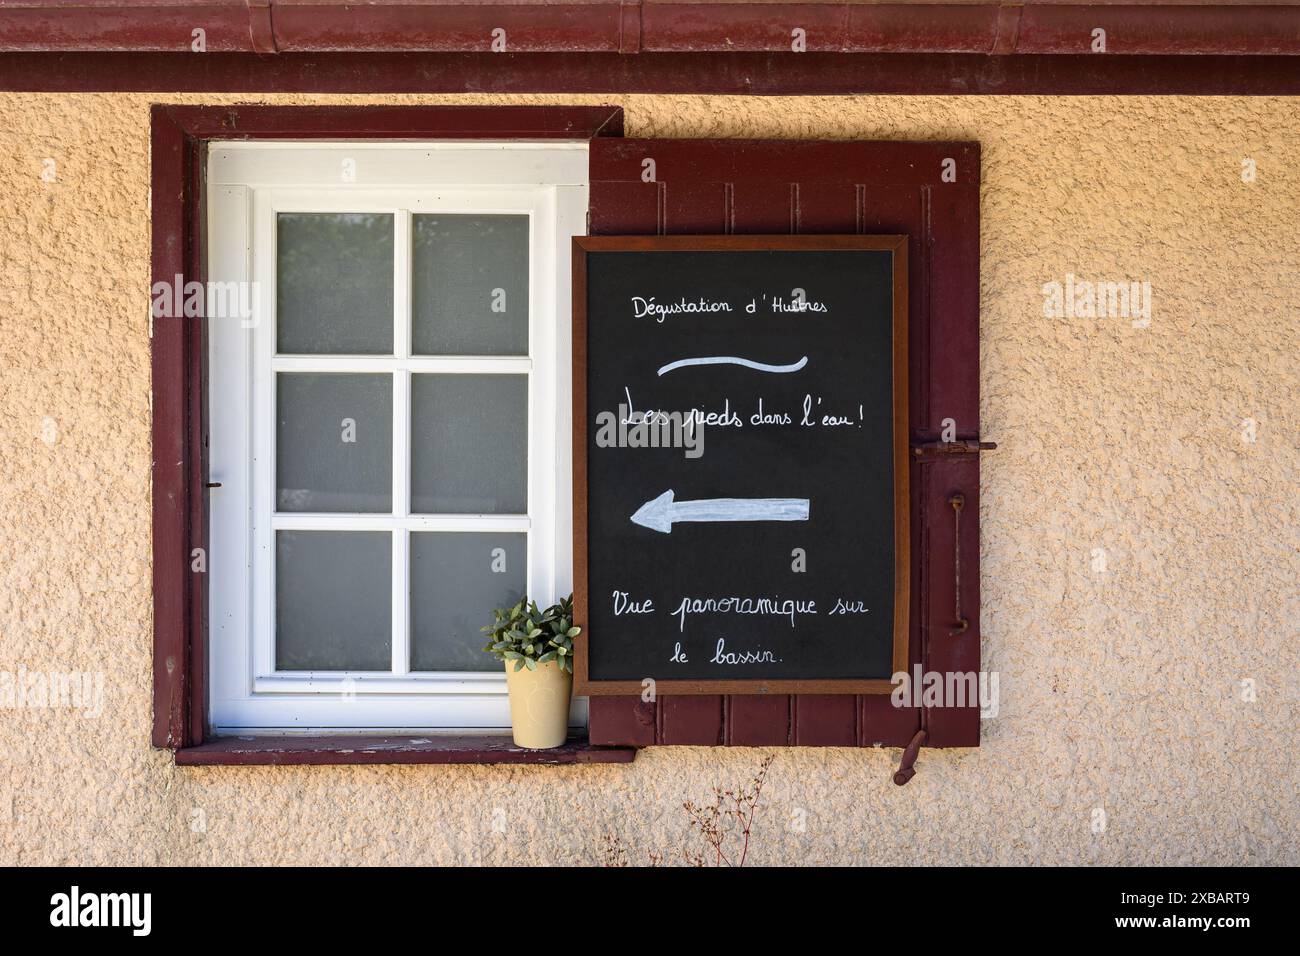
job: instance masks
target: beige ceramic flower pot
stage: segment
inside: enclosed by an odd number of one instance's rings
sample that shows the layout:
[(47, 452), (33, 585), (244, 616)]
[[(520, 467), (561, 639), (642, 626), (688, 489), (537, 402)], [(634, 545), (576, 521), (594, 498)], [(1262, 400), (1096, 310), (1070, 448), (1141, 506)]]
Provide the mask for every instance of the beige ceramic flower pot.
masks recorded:
[(526, 668), (517, 672), (514, 661), (505, 661), (505, 668), (507, 677), (513, 736), (515, 746), (531, 749), (549, 749), (563, 745), (567, 736), (567, 722), (572, 684), (572, 675), (565, 671), (554, 661), (539, 665), (533, 670)]

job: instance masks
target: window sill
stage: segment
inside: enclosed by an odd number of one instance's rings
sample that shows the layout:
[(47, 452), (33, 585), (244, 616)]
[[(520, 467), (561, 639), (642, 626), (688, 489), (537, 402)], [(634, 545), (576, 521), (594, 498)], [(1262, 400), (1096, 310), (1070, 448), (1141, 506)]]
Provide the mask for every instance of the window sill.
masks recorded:
[(585, 737), (571, 737), (562, 747), (546, 750), (532, 750), (516, 747), (510, 736), (465, 735), (453, 736), (369, 736), (333, 735), (329, 736), (277, 737), (239, 736), (216, 738), (196, 746), (178, 749), (175, 753), (176, 764), (185, 766), (264, 765), (421, 764), (525, 764), (538, 765), (631, 763), (635, 758), (636, 748), (592, 746)]

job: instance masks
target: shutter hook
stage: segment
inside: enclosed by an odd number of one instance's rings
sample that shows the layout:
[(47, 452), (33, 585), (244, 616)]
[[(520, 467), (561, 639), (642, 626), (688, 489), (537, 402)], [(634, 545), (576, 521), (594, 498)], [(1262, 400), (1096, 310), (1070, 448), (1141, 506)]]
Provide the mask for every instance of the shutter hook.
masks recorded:
[(964, 495), (960, 493), (954, 493), (949, 497), (948, 501), (954, 512), (954, 548), (955, 616), (956, 622), (955, 629), (950, 631), (950, 636), (957, 636), (966, 632), (969, 627), (969, 620), (961, 614), (961, 560), (960, 537), (961, 515), (965, 502)]
[(905, 785), (915, 774), (914, 765), (922, 745), (928, 737), (927, 731), (923, 729), (917, 732), (904, 750), (900, 760), (900, 766), (893, 776), (893, 782), (899, 786)]

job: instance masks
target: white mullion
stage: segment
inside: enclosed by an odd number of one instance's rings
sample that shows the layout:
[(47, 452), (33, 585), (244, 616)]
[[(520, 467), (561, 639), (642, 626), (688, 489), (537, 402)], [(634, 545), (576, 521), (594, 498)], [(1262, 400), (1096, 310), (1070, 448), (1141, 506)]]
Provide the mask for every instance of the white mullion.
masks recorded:
[(393, 422), (392, 477), (393, 515), (398, 518), (404, 518), (410, 515), (410, 455), (411, 433), (410, 410), (411, 378), (409, 371), (398, 370), (393, 373)]
[(304, 513), (277, 513), (270, 518), (271, 530), (398, 531), (448, 531), (527, 532), (532, 529), (532, 519), (527, 515), (478, 514), (413, 515), (402, 517), (386, 514)]
[[(211, 607), (218, 610), (209, 617), (210, 698), (215, 701), (249, 693), (252, 676), (253, 591), (252, 490), (254, 484), (251, 421), (253, 329), (220, 315), (208, 323), (210, 394), (223, 396), (227, 400), (209, 402), (210, 478), (222, 486), (210, 496), (211, 517), (208, 566)], [(252, 282), (252, 189), (242, 185), (214, 187), (208, 190), (209, 230), (209, 277), (214, 282)], [(265, 302), (252, 301), (254, 323), (260, 319)]]
[(410, 532), (406, 529), (395, 529), (392, 533), (392, 623), (391, 669), (395, 676), (409, 675), (409, 544)]
[(253, 245), (254, 281), (259, 280), (260, 309), (258, 322), (253, 329), (252, 417), (253, 453), (253, 542), (254, 594), (252, 679), (274, 672), (276, 539), (273, 517), (276, 505), (275, 424), (277, 417), (276, 376), (272, 366), (278, 321), (276, 306), (276, 268), (277, 218), (266, 190), (255, 190), (254, 195), (254, 241)]
[[(392, 622), (391, 667), (394, 675), (403, 676), (409, 673), (410, 649), (409, 578), (410, 531), (403, 526), (392, 531), (392, 573), (391, 616)], [(397, 209), (395, 215), (393, 297), (394, 357), (399, 361), (409, 357), (411, 348), (411, 278), (412, 244), (411, 215), (409, 209)], [(410, 489), (410, 372), (401, 368), (393, 368), (392, 508), (394, 517), (399, 519), (409, 516)]]
[[(545, 371), (538, 370), (529, 373), (526, 385), (527, 406), (526, 411), (526, 486), (527, 506), (530, 517), (545, 513), (537, 471), (538, 432), (543, 406), (551, 407), (540, 393), (545, 379)], [(538, 210), (534, 208), (529, 215), (528, 259), (529, 275), (529, 358), (541, 354), (542, 346), (539, 337), (547, 319), (544, 304), (544, 292), (539, 260), (538, 233), (543, 224), (539, 222)], [(543, 582), (544, 564), (539, 558), (538, 546), (543, 535), (534, 532), (528, 535), (526, 551), (528, 557), (525, 586), (526, 593), (544, 607), (552, 603), (549, 582)]]
[(409, 674), (409, 529), (410, 373), (399, 370), (393, 373), (393, 514), (390, 520), (394, 523), (392, 534), (393, 559), (392, 566), (392, 668), (395, 675)]
[(572, 373), (572, 345), (571, 236), (584, 234), (589, 190), (584, 186), (563, 186), (555, 188), (556, 212), (552, 269), (554, 280), (554, 318), (551, 325), (555, 338), (553, 343), (555, 412), (553, 438), (554, 511), (552, 515), (552, 544), (548, 562), (554, 570), (553, 585), (557, 597), (573, 592), (572, 549), (573, 507), (572, 496), (572, 410), (568, 388)]
[(272, 357), (272, 370), (277, 371), (353, 372), (387, 373), (396, 370), (413, 372), (510, 374), (527, 374), (533, 370), (533, 359), (526, 357), (461, 356), (415, 356), (400, 358), (381, 356), (295, 355), (282, 355)]
[(556, 571), (552, 557), (554, 534), (555, 496), (554, 466), (546, 454), (556, 447), (554, 424), (559, 404), (556, 390), (556, 362), (554, 356), (557, 317), (554, 306), (557, 282), (554, 270), (556, 209), (553, 189), (544, 187), (536, 191), (530, 223), (529, 261), (530, 265), (530, 355), (539, 359), (529, 376), (528, 453), (529, 514), (538, 519), (528, 541), (530, 594), (540, 594), (548, 604), (563, 596), (556, 592)]
[(395, 234), (394, 241), (394, 356), (400, 360), (411, 355), (411, 327), (412, 259), (413, 252), (412, 235), (412, 218), (410, 210), (403, 208), (394, 211)]

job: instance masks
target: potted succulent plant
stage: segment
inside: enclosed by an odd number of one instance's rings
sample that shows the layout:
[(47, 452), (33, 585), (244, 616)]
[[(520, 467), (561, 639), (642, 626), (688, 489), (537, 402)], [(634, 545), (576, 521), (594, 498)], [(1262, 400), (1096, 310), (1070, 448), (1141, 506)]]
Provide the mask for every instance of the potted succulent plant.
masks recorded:
[(550, 749), (565, 743), (573, 672), (573, 640), (582, 630), (573, 624), (572, 595), (542, 611), (525, 597), (512, 607), (494, 609), (494, 623), (481, 629), (490, 636), (483, 650), (504, 662), (509, 694), (513, 737), (516, 746), (532, 749)]

